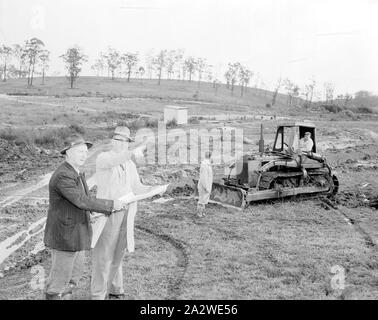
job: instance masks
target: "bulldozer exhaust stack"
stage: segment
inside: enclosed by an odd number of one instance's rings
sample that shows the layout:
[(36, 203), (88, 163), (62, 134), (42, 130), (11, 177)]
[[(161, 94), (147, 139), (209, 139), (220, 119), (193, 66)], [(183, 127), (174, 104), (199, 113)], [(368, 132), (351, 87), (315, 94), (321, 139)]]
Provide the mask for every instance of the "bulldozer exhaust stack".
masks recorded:
[(264, 145), (263, 130), (263, 124), (261, 123), (260, 139), (259, 142), (259, 153), (263, 153), (264, 151)]

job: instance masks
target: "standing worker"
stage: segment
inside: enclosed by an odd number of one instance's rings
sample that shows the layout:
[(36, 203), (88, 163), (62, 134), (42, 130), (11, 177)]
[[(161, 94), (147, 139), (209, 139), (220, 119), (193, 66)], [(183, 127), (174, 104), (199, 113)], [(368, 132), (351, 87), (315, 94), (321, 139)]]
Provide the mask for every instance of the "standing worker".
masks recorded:
[(197, 206), (197, 214), (200, 218), (205, 216), (205, 207), (209, 200), (212, 188), (213, 178), (213, 174), (211, 156), (211, 151), (206, 151), (205, 154), (205, 159), (202, 161), (200, 169), (200, 175), (198, 183), (198, 188), (199, 198)]
[(49, 183), (49, 206), (44, 237), (44, 244), (51, 249), (52, 261), (50, 275), (45, 290), (46, 300), (66, 300), (72, 298), (72, 289), (77, 285), (82, 273), (84, 262), (84, 250), (89, 250), (91, 246), (92, 230), (90, 222), (90, 212), (94, 211), (109, 215), (124, 206), (118, 201), (99, 199), (90, 196), (84, 174), (80, 172), (80, 168), (87, 159), (88, 148), (92, 147), (91, 143), (87, 142), (80, 136), (76, 135), (68, 138), (66, 142), (66, 146), (60, 153), (66, 156), (65, 162), (60, 165), (53, 174)]
[[(137, 201), (129, 204), (126, 210), (111, 215), (107, 220), (104, 228), (92, 252), (92, 264), (91, 297), (94, 300), (103, 300), (107, 298), (121, 299), (124, 295), (122, 265), (123, 256), (124, 257), (126, 246), (129, 252), (134, 252), (134, 240), (133, 236), (134, 224), (134, 220), (137, 209)], [(112, 138), (112, 150), (102, 153), (97, 157), (96, 166), (97, 196), (109, 199), (117, 199), (131, 192), (136, 195), (149, 192), (151, 187), (142, 184), (135, 164), (130, 158), (129, 143), (135, 140), (130, 137), (130, 130), (126, 127), (117, 127)]]

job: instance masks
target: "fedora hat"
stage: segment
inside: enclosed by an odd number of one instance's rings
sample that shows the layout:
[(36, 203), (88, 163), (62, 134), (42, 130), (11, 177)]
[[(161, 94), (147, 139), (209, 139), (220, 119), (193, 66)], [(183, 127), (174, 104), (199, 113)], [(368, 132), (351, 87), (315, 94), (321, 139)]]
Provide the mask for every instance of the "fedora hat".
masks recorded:
[(90, 149), (93, 145), (92, 143), (85, 141), (83, 137), (79, 135), (72, 135), (74, 136), (70, 136), (65, 140), (64, 147), (60, 152), (63, 155), (65, 155), (67, 150), (73, 147), (78, 146), (84, 144), (86, 144), (88, 149)]
[(117, 127), (116, 127), (114, 132), (113, 139), (118, 140), (129, 141), (133, 142), (135, 141), (131, 136), (129, 128), (124, 126), (119, 126)]

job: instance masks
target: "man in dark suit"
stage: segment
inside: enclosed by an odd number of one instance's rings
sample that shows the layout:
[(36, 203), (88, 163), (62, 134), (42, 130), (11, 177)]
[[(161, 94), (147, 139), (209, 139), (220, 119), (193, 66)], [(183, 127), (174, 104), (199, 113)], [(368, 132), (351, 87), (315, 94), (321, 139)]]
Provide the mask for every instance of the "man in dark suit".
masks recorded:
[(51, 249), (52, 261), (50, 275), (45, 289), (46, 299), (68, 299), (72, 297), (72, 290), (77, 284), (81, 276), (84, 260), (84, 251), (91, 249), (92, 228), (90, 222), (90, 215), (91, 211), (99, 212), (108, 215), (123, 208), (124, 204), (116, 200), (97, 199), (89, 195), (88, 187), (84, 176), (79, 170), (87, 158), (88, 149), (92, 147), (92, 143), (86, 142), (81, 136), (75, 135), (66, 140), (66, 146), (60, 153), (66, 156), (65, 160), (57, 169), (52, 176), (49, 183), (49, 207), (44, 236), (45, 245)]

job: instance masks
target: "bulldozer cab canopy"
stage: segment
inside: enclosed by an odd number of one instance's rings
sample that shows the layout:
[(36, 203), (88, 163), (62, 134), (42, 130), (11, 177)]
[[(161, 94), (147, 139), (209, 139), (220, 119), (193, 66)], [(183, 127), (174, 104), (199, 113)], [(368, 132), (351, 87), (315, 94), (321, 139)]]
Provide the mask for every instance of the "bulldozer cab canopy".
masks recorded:
[(286, 123), (281, 123), (277, 126), (277, 130), (275, 140), (273, 147), (273, 151), (279, 151), (283, 152), (286, 149), (291, 147), (296, 151), (299, 147), (299, 140), (303, 138), (306, 132), (311, 132), (311, 138), (314, 144), (312, 150), (312, 152), (316, 153), (316, 128), (314, 124), (309, 122), (284, 122)]

